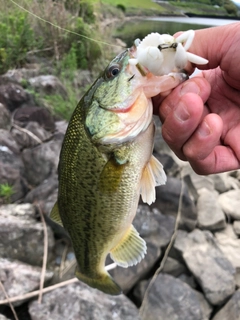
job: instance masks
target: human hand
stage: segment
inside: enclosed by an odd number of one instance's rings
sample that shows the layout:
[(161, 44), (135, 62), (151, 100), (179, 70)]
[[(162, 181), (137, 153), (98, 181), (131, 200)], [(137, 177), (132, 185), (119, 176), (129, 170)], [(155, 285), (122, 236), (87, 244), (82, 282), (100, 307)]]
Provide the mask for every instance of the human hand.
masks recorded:
[[(234, 23), (228, 25), (200, 30), (196, 30), (194, 40), (189, 51), (210, 60), (207, 65), (196, 66), (200, 69), (206, 70), (175, 88), (165, 99), (160, 96), (153, 98), (153, 102), (155, 113), (159, 113), (160, 118), (163, 123), (162, 130), (163, 137), (168, 144), (180, 159), (189, 161), (194, 170), (200, 174), (209, 174), (238, 169), (240, 168), (240, 54), (239, 50), (240, 46), (240, 23)], [(188, 66), (187, 71), (191, 73), (193, 70), (193, 66)]]

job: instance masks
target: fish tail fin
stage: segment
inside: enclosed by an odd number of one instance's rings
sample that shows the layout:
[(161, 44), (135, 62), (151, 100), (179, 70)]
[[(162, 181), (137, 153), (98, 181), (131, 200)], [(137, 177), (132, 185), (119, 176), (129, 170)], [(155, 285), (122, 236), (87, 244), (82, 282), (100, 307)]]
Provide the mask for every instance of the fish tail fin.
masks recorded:
[(119, 285), (115, 282), (114, 281), (108, 272), (100, 273), (97, 277), (93, 278), (91, 278), (83, 274), (77, 269), (75, 273), (76, 277), (80, 280), (88, 285), (101, 291), (107, 294), (114, 295), (119, 295), (123, 292)]

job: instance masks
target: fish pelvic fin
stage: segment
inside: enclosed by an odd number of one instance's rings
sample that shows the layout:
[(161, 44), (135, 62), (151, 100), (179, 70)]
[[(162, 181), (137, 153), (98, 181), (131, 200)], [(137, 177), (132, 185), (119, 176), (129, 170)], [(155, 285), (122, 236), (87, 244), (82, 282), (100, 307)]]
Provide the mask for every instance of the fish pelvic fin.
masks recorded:
[(139, 234), (132, 224), (131, 226), (128, 230), (119, 244), (110, 251), (110, 255), (113, 261), (117, 263), (119, 266), (127, 268), (127, 267), (135, 265), (141, 261), (146, 253), (147, 250), (146, 243), (139, 235)]
[(107, 294), (114, 295), (119, 295), (123, 292), (122, 291), (121, 287), (114, 281), (108, 272), (105, 272), (100, 274), (96, 277), (95, 278), (91, 278), (87, 276), (80, 272), (78, 268), (77, 268), (75, 272), (75, 274), (77, 278), (91, 287), (99, 290)]
[(50, 214), (50, 218), (56, 223), (62, 226), (63, 226), (63, 225), (59, 212), (58, 202), (56, 202), (52, 209)]
[(149, 204), (150, 205), (156, 200), (156, 196), (155, 187), (166, 183), (166, 175), (163, 168), (162, 164), (152, 155), (149, 161), (143, 170), (141, 181), (140, 189), (140, 193), (142, 198), (142, 201)]

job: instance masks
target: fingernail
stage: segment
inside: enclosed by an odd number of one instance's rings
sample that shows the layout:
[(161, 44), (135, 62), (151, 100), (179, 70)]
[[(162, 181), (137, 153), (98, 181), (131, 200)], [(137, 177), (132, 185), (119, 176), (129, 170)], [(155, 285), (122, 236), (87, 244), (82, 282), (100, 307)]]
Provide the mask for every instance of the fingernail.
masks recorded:
[(179, 103), (174, 112), (174, 116), (179, 120), (182, 122), (183, 122), (189, 119), (190, 115), (184, 103), (180, 102)]
[(194, 82), (193, 81), (189, 81), (189, 82), (184, 83), (180, 92), (180, 95), (183, 95), (187, 93), (194, 93), (199, 94), (200, 90), (199, 86)]
[(209, 135), (210, 133), (211, 132), (209, 127), (205, 121), (200, 125), (200, 126), (197, 131), (198, 131), (198, 134), (203, 137), (205, 137)]

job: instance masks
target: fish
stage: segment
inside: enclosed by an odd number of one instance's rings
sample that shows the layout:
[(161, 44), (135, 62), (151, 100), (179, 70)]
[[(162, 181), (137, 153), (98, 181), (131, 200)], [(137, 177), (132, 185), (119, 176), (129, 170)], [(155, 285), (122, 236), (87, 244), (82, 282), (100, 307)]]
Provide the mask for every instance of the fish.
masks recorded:
[(166, 176), (162, 165), (153, 155), (154, 132), (153, 109), (151, 97), (159, 93), (171, 90), (186, 79), (186, 73), (179, 71), (159, 76), (149, 71), (147, 67), (133, 60), (137, 58), (137, 43), (130, 48), (125, 50), (114, 58), (82, 98), (76, 107), (69, 122), (60, 153), (58, 172), (59, 183), (58, 198), (50, 214), (51, 219), (64, 227), (70, 237), (77, 261), (76, 277), (88, 285), (110, 295), (118, 295), (122, 293), (122, 289), (105, 269), (105, 263), (108, 253), (116, 264), (124, 268), (135, 265), (143, 259), (147, 249), (146, 244), (132, 224), (136, 213), (140, 195), (145, 203), (151, 204), (156, 198), (155, 187), (166, 182)]

